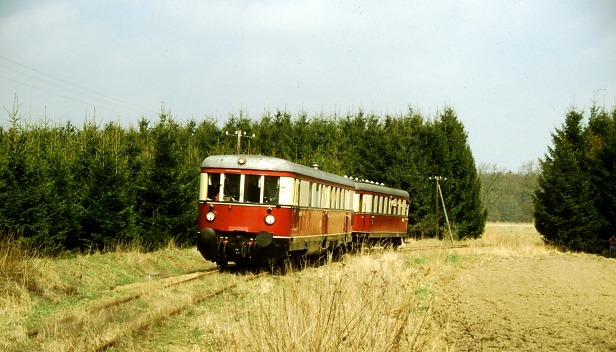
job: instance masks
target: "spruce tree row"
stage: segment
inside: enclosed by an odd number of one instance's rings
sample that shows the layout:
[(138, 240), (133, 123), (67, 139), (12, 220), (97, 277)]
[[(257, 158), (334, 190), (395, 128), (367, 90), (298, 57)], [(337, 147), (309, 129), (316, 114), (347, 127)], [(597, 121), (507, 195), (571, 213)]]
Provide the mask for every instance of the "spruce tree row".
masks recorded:
[(584, 123), (584, 113), (573, 108), (566, 114), (565, 123), (552, 134), (553, 143), (541, 164), (541, 172), (534, 198), (535, 210), (534, 214), (536, 227), (546, 242), (563, 249), (590, 252), (599, 252), (606, 248), (608, 239), (616, 234), (616, 107), (610, 112), (596, 106), (592, 106), (587, 124)]
[(305, 112), (293, 116), (284, 110), (264, 114), (258, 119), (252, 119), (242, 114), (230, 116), (222, 126), (210, 119), (177, 123), (164, 108), (155, 124), (142, 118), (136, 126), (124, 127), (116, 123), (96, 124), (93, 119), (78, 127), (70, 123), (60, 126), (44, 121), (31, 125), (23, 123), (17, 102), (9, 114), (10, 128), (0, 130), (0, 234), (12, 236), (47, 253), (108, 249), (122, 243), (140, 243), (146, 248), (154, 249), (172, 240), (181, 245), (192, 245), (196, 226), (199, 164), (209, 154), (235, 154), (236, 139), (225, 134), (241, 130), (257, 137), (243, 141), (243, 152), (279, 157), (306, 165), (316, 162), (326, 171), (385, 183), (389, 186), (407, 190), (411, 194), (410, 231), (417, 236), (441, 236), (445, 225), (443, 216), (435, 219), (435, 188), (429, 176), (441, 176), (448, 179), (441, 184), (449, 217), (458, 238), (481, 236), (487, 215), (480, 199), (480, 184), (465, 130), (452, 108), (447, 108), (429, 120), (410, 108), (406, 114), (381, 117), (361, 112), (339, 116), (308, 116)]

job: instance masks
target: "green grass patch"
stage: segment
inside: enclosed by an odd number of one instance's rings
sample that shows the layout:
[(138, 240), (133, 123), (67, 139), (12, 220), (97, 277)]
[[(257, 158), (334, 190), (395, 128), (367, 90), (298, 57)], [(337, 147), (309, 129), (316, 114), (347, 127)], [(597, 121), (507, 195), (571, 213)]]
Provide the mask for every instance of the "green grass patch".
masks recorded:
[(445, 263), (451, 265), (455, 266), (459, 265), (462, 261), (463, 260), (462, 256), (461, 256), (457, 254), (448, 254), (445, 258)]
[(428, 264), (428, 259), (425, 257), (419, 257), (405, 256), (404, 260), (404, 264), (405, 268), (411, 267), (414, 266), (424, 266)]

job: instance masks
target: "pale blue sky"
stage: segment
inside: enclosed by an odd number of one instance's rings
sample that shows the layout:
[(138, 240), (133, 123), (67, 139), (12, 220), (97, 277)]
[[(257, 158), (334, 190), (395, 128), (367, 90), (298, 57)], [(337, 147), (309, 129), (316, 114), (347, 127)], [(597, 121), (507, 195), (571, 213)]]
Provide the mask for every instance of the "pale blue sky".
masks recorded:
[[(616, 104), (616, 1), (607, 0), (585, 1), (215, 1), (78, 1), (74, 0), (6, 1), (0, 2), (0, 104), (9, 110), (17, 93), (25, 119), (36, 122), (45, 116), (58, 123), (70, 120), (77, 125), (96, 110), (97, 121), (120, 121), (128, 126), (143, 116), (155, 122), (162, 102), (177, 120), (214, 118), (221, 122), (231, 114), (242, 110), (256, 120), (267, 110), (285, 109), (294, 114), (302, 110), (310, 115), (355, 112), (359, 109), (381, 115), (405, 112), (409, 105), (430, 117), (445, 106), (452, 106), (468, 132), (470, 145), (477, 163), (489, 163), (516, 171), (524, 163), (543, 156), (550, 142), (550, 133), (563, 122), (565, 113), (572, 105), (584, 110), (594, 100), (610, 109)], [(7, 126), (8, 113), (0, 113), (0, 125)]]

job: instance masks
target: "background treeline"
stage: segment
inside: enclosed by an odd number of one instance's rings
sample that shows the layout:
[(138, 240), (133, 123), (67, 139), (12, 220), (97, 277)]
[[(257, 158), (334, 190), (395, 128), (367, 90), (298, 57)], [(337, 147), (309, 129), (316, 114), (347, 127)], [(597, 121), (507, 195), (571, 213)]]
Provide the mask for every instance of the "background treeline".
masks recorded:
[(590, 252), (599, 252), (607, 246), (607, 240), (616, 234), (616, 106), (611, 112), (596, 106), (591, 107), (587, 123), (582, 111), (572, 109), (566, 114), (565, 123), (552, 134), (552, 143), (545, 157), (541, 162), (541, 171), (534, 199), (535, 208), (534, 215), (536, 228), (543, 236), (545, 241), (565, 249), (578, 250)]
[(501, 222), (533, 222), (533, 217), (534, 209), (533, 198), (537, 183), (537, 179), (540, 173), (538, 161), (529, 161), (521, 166), (519, 170), (515, 172), (503, 169), (493, 164), (479, 164), (478, 171), (482, 186), (481, 194), (482, 196), (482, 203), (485, 204), (488, 214), (487, 220)]
[(172, 240), (181, 245), (192, 245), (196, 227), (199, 164), (209, 154), (235, 154), (236, 140), (233, 134), (237, 129), (257, 136), (253, 139), (242, 139), (243, 153), (268, 155), (287, 159), (307, 165), (317, 161), (325, 171), (382, 182), (389, 186), (408, 190), (411, 195), (410, 226), (415, 236), (443, 235), (444, 217), (440, 215), (438, 234), (435, 215), (435, 184), (427, 178), (437, 175), (448, 178), (441, 183), (449, 217), (457, 237), (477, 237), (483, 232), (486, 216), (485, 208), (481, 202), (480, 183), (466, 134), (453, 109), (447, 108), (428, 119), (411, 109), (405, 114), (381, 117), (361, 112), (339, 116), (312, 116), (302, 112), (294, 116), (284, 111), (263, 114), (259, 120), (232, 114), (221, 127), (215, 120), (177, 122), (163, 109), (156, 123), (141, 119), (137, 126), (124, 127), (116, 123), (98, 124), (91, 117), (79, 128), (70, 123), (59, 126), (45, 120), (34, 124), (23, 123), (17, 101), (9, 114), (10, 126), (0, 130), (0, 235), (9, 235), (49, 253), (110, 248), (118, 244), (139, 242), (147, 248), (156, 248)]

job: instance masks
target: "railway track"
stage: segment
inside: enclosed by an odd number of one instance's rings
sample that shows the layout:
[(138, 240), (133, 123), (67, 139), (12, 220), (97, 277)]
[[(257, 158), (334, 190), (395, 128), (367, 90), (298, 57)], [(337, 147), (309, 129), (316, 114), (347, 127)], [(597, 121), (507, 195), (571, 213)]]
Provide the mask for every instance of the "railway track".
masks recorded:
[(163, 321), (199, 303), (217, 296), (236, 287), (240, 284), (267, 275), (266, 273), (235, 275), (226, 272), (218, 275), (219, 269), (213, 269), (115, 287), (103, 293), (108, 296), (71, 309), (54, 318), (49, 319), (39, 327), (29, 330), (27, 333), (32, 343), (41, 350), (64, 350), (103, 351), (134, 334), (147, 328), (153, 324)]
[[(169, 277), (161, 279), (141, 282), (115, 287), (106, 292), (117, 291), (123, 291), (127, 293), (122, 293), (118, 296), (100, 299), (90, 303), (90, 305), (84, 309), (86, 313), (91, 314), (125, 303), (138, 299), (148, 293), (145, 289), (159, 287), (163, 289), (167, 288), (197, 279), (218, 272), (217, 268), (203, 271)], [(60, 324), (69, 322), (76, 319), (77, 315), (68, 313), (56, 319), (52, 319), (48, 324)], [(28, 331), (27, 334), (31, 338), (39, 334), (42, 328), (36, 328)]]
[[(163, 321), (196, 304), (219, 295), (238, 286), (239, 282), (234, 282), (217, 289), (208, 293), (200, 293), (193, 297), (187, 304), (181, 305), (156, 316), (145, 318), (147, 319), (140, 319), (137, 324), (133, 325), (132, 328), (99, 344), (92, 350), (96, 352), (102, 351), (118, 343), (124, 338), (140, 331), (155, 323)], [(249, 281), (267, 275), (267, 272), (245, 277), (241, 282)]]
[(449, 249), (472, 248), (482, 248), (486, 245), (481, 245), (473, 244), (472, 246), (467, 244), (449, 244), (447, 245), (443, 245), (423, 246), (419, 247), (405, 246), (399, 248), (398, 251), (403, 252), (409, 252), (427, 250), (445, 250)]

